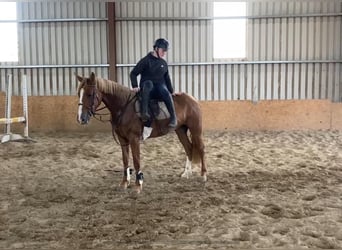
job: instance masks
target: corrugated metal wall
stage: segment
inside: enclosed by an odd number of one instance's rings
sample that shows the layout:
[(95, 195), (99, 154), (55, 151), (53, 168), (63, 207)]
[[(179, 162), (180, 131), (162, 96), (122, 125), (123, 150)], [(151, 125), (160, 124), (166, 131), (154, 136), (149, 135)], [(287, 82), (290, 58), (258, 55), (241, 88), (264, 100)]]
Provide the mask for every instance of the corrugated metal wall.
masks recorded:
[[(166, 37), (171, 43), (172, 48), (168, 54), (171, 76), (176, 90), (188, 92), (201, 100), (250, 100), (254, 101), (276, 99), (329, 99), (335, 101), (342, 101), (342, 65), (341, 38), (342, 0), (302, 0), (297, 1), (249, 0), (247, 4), (247, 57), (245, 61), (239, 62), (217, 62), (213, 61), (212, 44), (213, 25), (212, 10), (213, 1), (196, 1), (152, 2), (140, 1), (132, 2), (121, 1), (116, 3), (118, 54), (118, 80), (129, 87), (129, 72), (138, 59), (146, 54), (151, 48), (154, 39), (160, 37)], [(233, 40), (235, 34), (231, 34)]]
[(167, 38), (171, 44), (171, 48), (167, 56), (167, 61), (171, 64), (170, 71), (171, 75), (176, 91), (184, 91), (189, 93), (202, 100), (209, 99), (207, 95), (210, 90), (214, 67), (212, 65), (194, 66), (178, 66), (179, 63), (195, 63), (212, 61), (213, 54), (212, 47), (212, 21), (207, 19), (201, 20), (201, 17), (212, 17), (212, 2), (190, 1), (171, 1), (167, 2), (137, 1), (135, 2), (116, 2), (117, 38), (117, 60), (118, 66), (117, 75), (117, 80), (127, 86), (130, 86), (129, 72), (134, 64), (142, 57), (152, 50), (153, 43), (156, 38), (163, 37)]
[(283, 61), (291, 61), (295, 63), (264, 64), (256, 65), (250, 69), (253, 74), (252, 99), (328, 99), (336, 101), (342, 101), (341, 97), (342, 89), (341, 60), (342, 28), (341, 23), (342, 1), (252, 1), (248, 7), (249, 15), (258, 16), (273, 15), (269, 18), (255, 18), (249, 20), (248, 29), (249, 41), (254, 41), (248, 43), (248, 60)]
[(77, 82), (74, 73), (84, 74), (88, 74), (93, 71), (100, 75), (108, 76), (107, 43), (107, 14), (106, 3), (98, 1), (82, 1), (77, 2), (73, 1), (57, 1), (27, 2), (21, 1), (17, 3), (17, 8), (19, 48), (19, 65), (6, 66), (0, 64), (0, 89), (5, 90), (6, 78), (8, 74), (13, 74), (13, 94), (21, 94), (20, 77), (23, 73), (27, 75), (29, 95), (40, 95), (44, 96), (55, 95), (75, 95)]
[[(289, 0), (285, 1), (267, 0), (248, 0), (247, 27), (247, 58), (243, 61), (214, 61), (213, 56), (213, 1), (144, 1), (115, 1), (116, 23), (117, 81), (129, 87), (129, 72), (137, 61), (151, 49), (155, 38), (166, 37), (171, 43), (171, 49), (167, 59), (170, 64), (171, 75), (176, 91), (188, 92), (200, 100), (242, 100), (299, 99), (329, 99), (335, 101), (342, 101), (342, 0)], [(0, 90), (5, 90), (6, 74), (11, 73), (14, 77), (14, 94), (21, 94), (19, 80), (21, 73), (27, 73), (29, 82), (29, 95), (74, 95), (76, 82), (74, 73), (87, 74), (92, 71), (104, 77), (108, 77), (107, 10), (105, 1), (18, 1), (19, 65), (0, 65)]]

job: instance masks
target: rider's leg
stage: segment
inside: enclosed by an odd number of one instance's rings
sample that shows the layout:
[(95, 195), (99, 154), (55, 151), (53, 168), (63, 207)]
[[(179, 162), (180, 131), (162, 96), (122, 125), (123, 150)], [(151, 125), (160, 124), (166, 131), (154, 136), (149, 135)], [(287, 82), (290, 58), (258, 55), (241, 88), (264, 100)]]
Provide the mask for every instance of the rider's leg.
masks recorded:
[(166, 106), (170, 114), (170, 121), (168, 125), (169, 127), (174, 128), (177, 126), (177, 121), (176, 114), (172, 97), (170, 93), (168, 95), (164, 100)]
[(143, 122), (145, 122), (149, 120), (150, 118), (149, 111), (148, 113), (148, 108), (150, 97), (150, 93), (153, 88), (153, 82), (148, 80), (149, 81), (143, 81), (145, 82), (141, 83), (141, 100), (141, 117)]
[(175, 128), (177, 125), (177, 120), (174, 105), (173, 101), (172, 96), (168, 90), (165, 85), (161, 84), (157, 84), (159, 85), (154, 87), (156, 88), (157, 86), (159, 96), (164, 102), (168, 111), (170, 114), (170, 121), (168, 126), (172, 128)]

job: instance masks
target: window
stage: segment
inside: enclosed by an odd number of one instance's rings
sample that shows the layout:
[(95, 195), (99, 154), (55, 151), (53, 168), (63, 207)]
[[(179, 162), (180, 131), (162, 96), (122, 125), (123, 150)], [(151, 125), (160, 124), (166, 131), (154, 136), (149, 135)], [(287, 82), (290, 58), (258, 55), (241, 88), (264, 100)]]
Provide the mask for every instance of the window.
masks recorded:
[[(213, 35), (214, 39), (213, 43), (214, 49), (214, 59), (223, 59), (242, 58), (246, 58), (246, 18), (240, 18), (246, 15), (246, 2), (214, 2), (213, 11), (214, 17), (230, 17), (226, 19), (214, 19), (213, 26)], [(233, 17), (239, 17), (234, 19)]]
[(18, 42), (17, 25), (16, 21), (17, 17), (16, 12), (16, 2), (0, 2), (0, 32), (1, 36), (0, 43), (0, 62), (13, 62), (18, 61)]

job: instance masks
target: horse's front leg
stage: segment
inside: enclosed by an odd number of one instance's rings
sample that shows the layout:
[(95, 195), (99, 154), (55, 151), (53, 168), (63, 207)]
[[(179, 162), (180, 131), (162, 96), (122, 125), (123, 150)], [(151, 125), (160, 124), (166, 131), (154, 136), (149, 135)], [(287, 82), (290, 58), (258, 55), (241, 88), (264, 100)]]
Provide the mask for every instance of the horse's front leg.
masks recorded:
[(136, 176), (136, 189), (137, 193), (140, 193), (142, 190), (143, 178), (143, 174), (140, 169), (140, 138), (138, 137), (133, 140), (130, 142), (131, 147), (133, 162), (135, 170)]
[(120, 185), (121, 187), (125, 189), (129, 186), (130, 182), (130, 170), (128, 165), (129, 163), (129, 145), (127, 144), (121, 144), (122, 156), (124, 171), (124, 173), (122, 181)]

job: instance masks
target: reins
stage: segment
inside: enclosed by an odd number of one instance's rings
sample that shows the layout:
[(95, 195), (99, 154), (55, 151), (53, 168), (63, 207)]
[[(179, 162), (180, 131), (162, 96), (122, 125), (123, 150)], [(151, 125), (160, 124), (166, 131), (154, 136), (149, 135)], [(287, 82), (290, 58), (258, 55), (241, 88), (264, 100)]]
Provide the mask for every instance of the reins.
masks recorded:
[(122, 118), (125, 113), (126, 110), (129, 104), (135, 99), (136, 99), (137, 94), (136, 96), (136, 94), (133, 95), (129, 94), (129, 96), (125, 104), (119, 111), (117, 116), (114, 123), (114, 121), (112, 121), (115, 126), (120, 125), (121, 121)]
[[(133, 95), (130, 94), (125, 104), (121, 110), (119, 112), (119, 116), (117, 116), (116, 121), (113, 123), (116, 125), (120, 123), (121, 121), (121, 119), (126, 110), (126, 109), (131, 102), (135, 99), (137, 98), (137, 94)], [(107, 122), (111, 121), (111, 119), (105, 120), (102, 119), (102, 116), (106, 116), (110, 115), (110, 112), (106, 113), (98, 113), (98, 112), (107, 108), (108, 109), (106, 106), (101, 106), (103, 107), (98, 107), (93, 114), (93, 117), (97, 120), (101, 122)], [(97, 117), (99, 116), (100, 118)]]
[[(101, 122), (111, 122), (113, 129), (114, 132), (117, 127), (119, 127), (122, 121), (122, 118), (126, 112), (127, 108), (132, 102), (133, 101), (137, 99), (137, 93), (131, 94), (133, 93), (129, 93), (128, 97), (125, 101), (123, 106), (119, 109), (114, 118), (112, 115), (111, 119), (102, 119), (103, 116), (107, 116), (112, 114), (109, 112), (106, 113), (98, 112), (103, 110), (106, 108), (109, 110), (107, 106), (102, 106), (95, 109), (97, 110), (93, 110), (94, 103), (96, 98), (99, 104), (100, 100), (98, 96), (96, 85), (94, 85), (93, 96), (92, 104), (90, 108), (91, 115), (97, 120)], [(122, 146), (126, 146), (129, 144), (125, 145), (121, 145), (116, 136), (113, 132), (113, 136), (116, 143)], [(81, 105), (83, 104), (78, 104)]]
[[(107, 122), (111, 121), (110, 119), (106, 120), (104, 120), (103, 121), (102, 116), (106, 116), (110, 115), (110, 112), (106, 113), (99, 113), (97, 112), (103, 110), (107, 108), (106, 106), (101, 106), (103, 107), (98, 107), (93, 115), (94, 118), (99, 121), (105, 123), (103, 122)], [(98, 117), (99, 115), (99, 119)]]
[[(117, 116), (115, 120), (116, 121), (112, 120), (113, 131), (115, 131), (115, 130), (121, 122), (123, 115), (124, 115), (127, 108), (130, 103), (137, 98), (137, 94), (132, 95), (130, 94), (125, 104), (121, 110), (119, 111)], [(121, 146), (128, 146), (129, 144), (129, 143), (122, 145), (118, 140), (116, 136), (116, 133), (113, 133), (113, 138), (116, 143)]]

